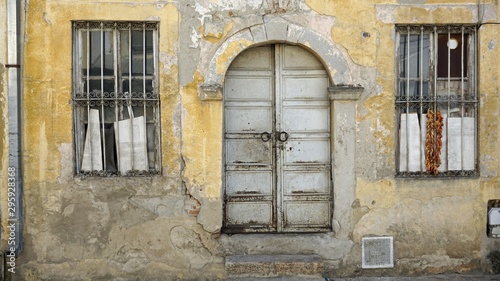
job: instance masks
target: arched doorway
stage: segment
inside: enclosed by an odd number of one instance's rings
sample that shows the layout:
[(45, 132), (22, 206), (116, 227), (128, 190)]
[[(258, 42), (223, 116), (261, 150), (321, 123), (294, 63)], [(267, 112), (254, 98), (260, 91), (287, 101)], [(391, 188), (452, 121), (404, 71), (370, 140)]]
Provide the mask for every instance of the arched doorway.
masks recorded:
[(327, 91), (329, 78), (322, 64), (309, 52), (298, 46), (282, 44), (276, 44), (251, 48), (241, 53), (231, 64), (226, 74), (224, 89), (224, 210), (223, 232), (229, 233), (280, 232), (318, 232), (331, 230), (332, 212), (333, 207), (332, 194), (330, 127), (330, 102)]

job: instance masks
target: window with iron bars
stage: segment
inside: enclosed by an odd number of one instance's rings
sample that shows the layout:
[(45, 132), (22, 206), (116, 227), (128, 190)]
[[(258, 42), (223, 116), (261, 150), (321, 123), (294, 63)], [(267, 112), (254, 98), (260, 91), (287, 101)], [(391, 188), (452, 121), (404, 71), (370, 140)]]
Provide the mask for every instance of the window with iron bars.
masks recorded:
[(477, 132), (478, 108), (476, 63), (477, 59), (475, 43), (476, 39), (476, 27), (467, 25), (426, 26), (400, 25), (395, 27), (397, 32), (396, 53), (397, 81), (395, 98), (397, 131), (396, 138), (396, 175), (402, 177), (468, 176), (476, 176), (478, 172), (477, 166), (478, 142)]
[(158, 66), (158, 24), (154, 22), (119, 22), (79, 21), (73, 23), (73, 81), (73, 93), (76, 171), (79, 175), (102, 176), (125, 176), (152, 175), (160, 173), (160, 104), (157, 72)]

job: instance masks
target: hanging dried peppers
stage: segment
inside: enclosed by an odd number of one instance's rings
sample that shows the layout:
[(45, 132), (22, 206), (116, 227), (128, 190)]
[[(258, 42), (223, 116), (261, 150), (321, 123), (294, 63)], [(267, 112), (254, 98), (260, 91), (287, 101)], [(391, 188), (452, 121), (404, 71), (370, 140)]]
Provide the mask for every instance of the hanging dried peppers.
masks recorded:
[(425, 157), (426, 169), (430, 174), (435, 175), (438, 173), (438, 169), (441, 163), (440, 154), (442, 146), (442, 141), (443, 119), (441, 112), (438, 109), (435, 113), (433, 109), (429, 109), (427, 115), (426, 133), (425, 152)]

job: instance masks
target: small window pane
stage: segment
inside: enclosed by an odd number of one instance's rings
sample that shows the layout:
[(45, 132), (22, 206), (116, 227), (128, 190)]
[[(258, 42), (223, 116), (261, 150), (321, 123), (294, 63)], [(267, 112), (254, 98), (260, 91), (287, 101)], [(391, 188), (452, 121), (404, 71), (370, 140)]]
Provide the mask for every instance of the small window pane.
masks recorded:
[(157, 152), (155, 148), (155, 145), (157, 141), (156, 136), (156, 132), (154, 124), (148, 123), (147, 126), (147, 143), (148, 161), (149, 169), (154, 169), (155, 167), (155, 163), (157, 156)]
[(80, 49), (81, 53), (81, 57), (80, 66), (82, 70), (82, 76), (87, 76), (88, 72), (87, 74), (88, 65), (90, 61), (89, 60), (88, 35), (89, 33), (85, 30), (80, 32), (80, 40), (81, 44)]
[(114, 75), (114, 53), (112, 37), (112, 33), (109, 31), (105, 31), (103, 34), (104, 38), (103, 53), (103, 67), (104, 67), (103, 71), (103, 75)]
[(420, 36), (422, 35), (411, 34), (408, 41), (408, 35), (401, 36), (400, 41), (400, 46), (399, 50), (400, 54), (400, 77), (407, 77), (409, 70), (409, 76), (413, 78), (425, 78), (429, 77), (429, 62), (430, 56), (429, 39), (429, 35)]
[(82, 59), (83, 63), (82, 67), (83, 71), (83, 75), (87, 75), (87, 66), (90, 67), (89, 75), (93, 76), (97, 75), (101, 75), (101, 68), (103, 75), (114, 75), (114, 64), (112, 35), (110, 31), (92, 31), (88, 32), (83, 30), (82, 35)]
[(407, 56), (407, 43), (408, 39), (406, 35), (401, 35), (400, 38), (399, 53), (400, 63), (399, 68), (400, 72), (399, 73), (400, 77), (402, 77), (406, 78), (407, 76), (407, 70), (408, 66), (407, 65), (408, 61)]
[(121, 72), (122, 76), (128, 76), (130, 72), (129, 70), (129, 66), (130, 60), (129, 61), (130, 55), (130, 50), (129, 43), (130, 45), (129, 38), (129, 32), (128, 30), (126, 31), (121, 31), (120, 34), (120, 48), (121, 68)]
[(426, 79), (427, 78), (429, 77), (429, 73), (430, 69), (429, 70), (430, 60), (430, 53), (431, 55), (430, 48), (430, 44), (429, 35), (423, 35), (422, 48), (422, 55), (421, 53), (422, 59), (422, 78)]
[[(438, 77), (448, 77), (448, 67), (450, 72), (449, 77), (459, 78), (462, 77), (467, 77), (467, 54), (466, 45), (465, 43), (462, 51), (462, 34), (450, 34), (449, 38), (447, 34), (440, 34), (438, 37)], [(467, 41), (467, 36), (465, 33), (463, 42), (466, 43)], [(448, 58), (450, 58), (448, 66)], [(463, 68), (463, 76), (462, 73), (462, 66)]]
[[(408, 100), (412, 101), (419, 100), (428, 100), (429, 98), (429, 82), (411, 81), (402, 80), (400, 83), (399, 89), (400, 95), (399, 100)], [(422, 89), (422, 94), (421, 91), (421, 87)]]
[(109, 93), (114, 92), (114, 80), (108, 79), (102, 79), (102, 86), (101, 83), (101, 79), (91, 79), (89, 80), (88, 81), (88, 86), (89, 88), (87, 90), (87, 83), (84, 82), (84, 92), (91, 92), (98, 93), (105, 92)]
[(140, 93), (146, 92), (149, 93), (153, 91), (153, 83), (152, 79), (148, 79), (144, 80), (140, 79), (133, 79), (131, 84), (131, 88), (130, 89), (130, 84), (128, 79), (122, 82), (122, 86), (125, 92)]
[[(131, 30), (129, 36), (129, 31), (124, 31), (120, 34), (122, 74), (124, 76), (131, 74), (134, 76), (141, 75), (152, 75), (154, 66), (153, 57), (153, 31), (149, 30), (144, 31), (140, 30)], [(132, 60), (129, 60), (131, 56)]]
[(153, 57), (153, 50), (154, 52), (153, 45), (153, 33), (151, 30), (147, 30), (146, 32), (145, 30), (146, 39), (145, 44), (146, 42), (146, 75), (153, 75), (154, 64)]
[(90, 33), (89, 44), (89, 50), (88, 50), (90, 55), (89, 57), (90, 75), (94, 76), (95, 75), (101, 75), (101, 48), (100, 50), (101, 44), (101, 33), (96, 31), (91, 31)]
[(117, 171), (117, 160), (116, 147), (114, 128), (112, 123), (107, 123), (105, 124), (104, 125), (104, 133), (105, 135), (103, 139), (104, 139), (105, 148), (106, 166), (106, 170), (113, 172)]
[(144, 51), (143, 32), (141, 31), (135, 31), (135, 30), (131, 32), (132, 38), (131, 45), (132, 43), (131, 53), (132, 51), (132, 74), (135, 75), (142, 75), (144, 72)]

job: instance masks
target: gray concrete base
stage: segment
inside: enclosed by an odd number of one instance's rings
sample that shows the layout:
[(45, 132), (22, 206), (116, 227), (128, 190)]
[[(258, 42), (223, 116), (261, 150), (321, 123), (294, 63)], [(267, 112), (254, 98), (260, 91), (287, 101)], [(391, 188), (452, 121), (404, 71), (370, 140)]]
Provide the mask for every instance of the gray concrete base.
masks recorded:
[(278, 277), (289, 276), (298, 278), (303, 276), (302, 280), (307, 277), (321, 277), (323, 273), (324, 269), (323, 261), (321, 257), (317, 255), (238, 255), (226, 257), (225, 264), (226, 271), (230, 277)]
[(363, 277), (341, 278), (331, 278), (328, 280), (335, 281), (441, 281), (445, 280), (462, 281), (500, 281), (500, 275), (495, 275), (473, 274), (443, 274), (441, 275), (420, 276), (410, 277)]
[(322, 277), (313, 277), (305, 276), (297, 277), (288, 276), (284, 277), (254, 277), (239, 277), (229, 278), (225, 280), (227, 281), (323, 281), (328, 280)]
[(500, 281), (500, 275), (464, 274), (444, 274), (442, 275), (421, 276), (409, 277), (362, 277), (340, 278), (307, 277), (299, 277), (295, 276), (258, 278), (252, 277), (246, 277), (242, 278), (238, 277), (225, 279), (228, 281), (442, 281), (446, 280), (459, 281)]

